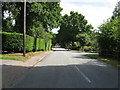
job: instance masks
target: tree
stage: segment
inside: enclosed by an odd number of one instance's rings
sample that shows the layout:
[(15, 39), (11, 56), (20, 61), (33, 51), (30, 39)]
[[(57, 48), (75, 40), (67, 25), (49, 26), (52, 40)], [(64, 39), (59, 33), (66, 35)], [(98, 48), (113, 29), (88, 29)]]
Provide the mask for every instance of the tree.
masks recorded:
[(100, 55), (104, 56), (115, 57), (119, 59), (120, 58), (119, 55), (120, 57), (119, 51), (120, 53), (120, 29), (119, 31), (120, 27), (120, 2), (118, 2), (117, 7), (116, 5), (115, 9), (113, 13), (113, 16), (109, 19), (103, 24), (99, 27), (98, 44), (99, 42), (100, 51)]
[(120, 17), (120, 1), (119, 1), (116, 6), (113, 12), (113, 14), (112, 18), (119, 17)]
[(74, 42), (78, 42), (81, 41), (77, 39), (79, 38), (75, 37), (78, 35), (79, 37), (80, 33), (86, 33), (84, 32), (89, 33), (90, 33), (92, 26), (87, 24), (87, 20), (85, 18), (82, 14), (78, 14), (78, 12), (71, 11), (70, 14), (70, 16), (67, 15), (67, 14), (62, 17), (62, 22), (61, 23), (60, 30), (57, 32), (59, 32), (57, 36), (58, 36), (59, 40), (58, 38), (58, 42), (64, 47), (69, 47), (73, 48), (75, 46)]
[(3, 29), (2, 30), (6, 32), (14, 32), (13, 27), (14, 29), (14, 27), (10, 18), (6, 18), (8, 19), (3, 19), (2, 22), (2, 26), (5, 26), (1, 28)]
[[(42, 29), (35, 29), (34, 31), (33, 26), (34, 28), (38, 28), (38, 27), (38, 23), (41, 25), (44, 30), (44, 31), (48, 32), (52, 29), (58, 27), (60, 25), (61, 15), (60, 13), (62, 9), (59, 4), (58, 2), (48, 2), (50, 3), (46, 2), (27, 2), (27, 34), (30, 35), (35, 35), (30, 33), (33, 32), (35, 32), (35, 30), (37, 30), (36, 32), (40, 31)], [(5, 17), (4, 14), (7, 10), (10, 14), (11, 12), (11, 20), (15, 20), (14, 32), (23, 33), (23, 25), (24, 27), (23, 23), (24, 17), (23, 18), (24, 14), (23, 10), (24, 8), (24, 3), (20, 2), (3, 2), (2, 4), (2, 8), (3, 18)], [(6, 22), (3, 22), (3, 24), (6, 24)], [(3, 32), (5, 30), (4, 28)], [(34, 22), (38, 22), (37, 23), (36, 23)], [(36, 26), (35, 24), (36, 24), (37, 24)], [(39, 28), (41, 28), (40, 26)], [(33, 31), (31, 31), (32, 29)]]
[(86, 33), (81, 33), (83, 34), (79, 33), (81, 34), (76, 35), (77, 40), (80, 44), (82, 51), (84, 51), (84, 46), (88, 45), (90, 42), (89, 43), (90, 39), (90, 38), (88, 34)]

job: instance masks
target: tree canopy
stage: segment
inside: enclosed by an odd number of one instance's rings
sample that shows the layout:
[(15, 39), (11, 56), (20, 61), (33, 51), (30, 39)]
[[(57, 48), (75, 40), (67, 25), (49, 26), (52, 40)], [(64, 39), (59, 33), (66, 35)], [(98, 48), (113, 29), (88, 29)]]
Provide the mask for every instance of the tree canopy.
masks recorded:
[[(26, 19), (27, 25), (26, 24), (27, 28), (27, 34), (32, 36), (41, 37), (43, 38), (45, 33), (49, 33), (53, 28), (58, 28), (56, 27), (60, 26), (61, 16), (60, 11), (61, 13), (62, 9), (59, 4), (58, 2), (27, 2), (27, 17), (26, 15), (27, 21)], [(24, 3), (22, 2), (4, 2), (2, 3), (2, 7), (3, 11), (2, 9), (3, 21), (3, 31), (4, 31), (8, 30), (6, 31), (11, 32), (23, 33), (24, 26), (23, 22), (24, 18)], [(5, 17), (4, 13), (5, 15), (8, 11), (9, 17), (5, 18)], [(13, 19), (15, 21), (15, 25), (12, 25), (13, 21), (12, 23)]]
[[(69, 45), (74, 46), (74, 42), (80, 42), (82, 46), (82, 42), (86, 41), (82, 39), (86, 39), (86, 36), (81, 36), (85, 33), (90, 33), (92, 28), (92, 25), (89, 25), (88, 22), (83, 15), (78, 13), (78, 12), (71, 11), (70, 14), (70, 15), (69, 17), (66, 13), (62, 18), (62, 20), (61, 24), (59, 32), (58, 30), (59, 34), (57, 35), (58, 37), (58, 42), (64, 47), (71, 46)], [(79, 38), (82, 37), (84, 38)]]
[(101, 55), (106, 56), (117, 57), (117, 59), (120, 55), (119, 52), (120, 54), (120, 0), (117, 4), (117, 6), (116, 6), (114, 11), (113, 12), (113, 16), (110, 18), (104, 23), (99, 27), (99, 32), (98, 39)]

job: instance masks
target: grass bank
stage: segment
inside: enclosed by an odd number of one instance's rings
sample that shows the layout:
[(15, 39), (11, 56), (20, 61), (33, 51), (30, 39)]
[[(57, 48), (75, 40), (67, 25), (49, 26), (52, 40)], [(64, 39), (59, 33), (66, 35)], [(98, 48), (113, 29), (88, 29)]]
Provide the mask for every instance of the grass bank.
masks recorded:
[(117, 60), (112, 58), (101, 57), (101, 56), (94, 54), (87, 54), (85, 55), (91, 58), (99, 60), (107, 63), (117, 67), (120, 67), (120, 61)]
[(8, 54), (4, 54), (0, 55), (0, 59), (13, 60), (20, 61), (24, 61), (28, 59), (33, 56), (37, 55), (44, 52), (45, 51), (38, 51), (36, 52), (30, 52), (26, 53), (26, 57), (24, 57), (22, 53), (16, 53)]

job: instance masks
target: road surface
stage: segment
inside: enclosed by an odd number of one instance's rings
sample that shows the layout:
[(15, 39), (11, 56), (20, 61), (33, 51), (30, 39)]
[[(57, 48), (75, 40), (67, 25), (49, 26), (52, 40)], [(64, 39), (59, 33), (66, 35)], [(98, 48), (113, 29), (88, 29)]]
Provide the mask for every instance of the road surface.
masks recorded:
[(65, 51), (65, 49), (60, 48), (56, 48), (51, 54), (46, 57), (40, 62), (26, 75), (19, 80), (12, 88), (117, 88), (118, 86), (118, 69), (112, 66), (99, 61), (95, 59), (91, 59), (85, 56), (84, 57), (85, 53), (80, 53), (69, 51)]

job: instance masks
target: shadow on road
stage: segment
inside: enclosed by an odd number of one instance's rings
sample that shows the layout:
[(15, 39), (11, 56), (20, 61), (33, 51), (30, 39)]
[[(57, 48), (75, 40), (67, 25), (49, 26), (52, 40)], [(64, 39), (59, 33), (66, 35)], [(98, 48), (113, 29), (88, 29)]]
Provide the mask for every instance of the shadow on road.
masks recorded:
[(80, 59), (78, 58), (83, 59), (92, 59), (84, 55), (78, 55), (80, 56), (75, 56), (71, 58), (77, 58)]
[[(16, 88), (117, 88), (118, 86), (118, 75), (116, 71), (113, 71), (110, 67), (109, 69), (106, 67), (102, 66), (90, 65), (86, 64), (82, 65), (83, 64), (76, 65), (77, 64), (73, 65), (56, 65), (58, 66), (50, 65), (44, 66), (31, 68), (18, 66), (4, 65), (3, 64), (3, 69), (2, 78), (3, 76), (2, 82), (3, 88), (8, 88), (12, 86), (13, 89), (13, 85)], [(92, 83), (90, 84), (86, 81), (84, 77), (78, 71), (76, 68), (73, 67), (77, 66), (82, 73), (83, 73), (89, 77)], [(16, 84), (19, 80), (19, 83), (21, 80), (21, 83)]]

